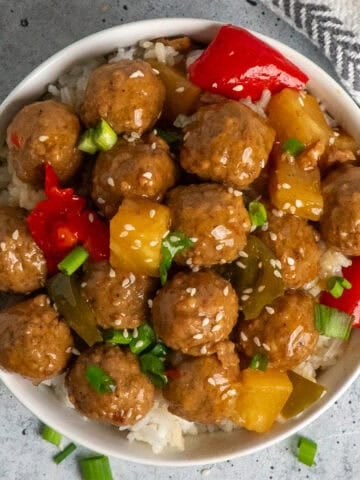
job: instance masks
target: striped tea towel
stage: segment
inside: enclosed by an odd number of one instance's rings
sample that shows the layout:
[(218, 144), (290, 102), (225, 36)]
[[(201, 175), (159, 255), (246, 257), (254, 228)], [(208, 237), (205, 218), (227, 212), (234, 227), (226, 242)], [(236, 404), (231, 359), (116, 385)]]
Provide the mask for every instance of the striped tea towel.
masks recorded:
[(343, 84), (359, 105), (360, 103), (360, 0), (261, 0), (264, 4), (299, 31), (309, 38), (314, 44), (322, 50), (334, 66)]

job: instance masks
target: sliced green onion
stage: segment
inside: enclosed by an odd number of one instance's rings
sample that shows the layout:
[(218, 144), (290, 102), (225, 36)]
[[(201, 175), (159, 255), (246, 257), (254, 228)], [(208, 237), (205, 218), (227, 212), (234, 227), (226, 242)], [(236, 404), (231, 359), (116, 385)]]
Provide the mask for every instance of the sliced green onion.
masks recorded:
[(163, 343), (159, 342), (147, 353), (154, 355), (158, 357), (166, 357), (167, 353), (168, 353), (168, 349)]
[(78, 145), (78, 149), (82, 151), (90, 154), (94, 154), (97, 152), (98, 148), (95, 142), (94, 141), (94, 130), (95, 129), (91, 128), (87, 130), (86, 130), (82, 136), (81, 137)]
[(57, 464), (61, 463), (64, 460), (77, 448), (75, 444), (74, 443), (70, 443), (70, 444), (66, 446), (64, 450), (63, 450), (53, 457), (53, 461)]
[(88, 258), (89, 254), (86, 249), (80, 246), (77, 246), (57, 265), (58, 269), (67, 276), (71, 276), (75, 271), (83, 265)]
[(116, 390), (116, 383), (114, 379), (110, 376), (100, 367), (96, 365), (89, 365), (86, 370), (86, 379), (91, 386), (100, 394), (111, 393)]
[(336, 338), (343, 340), (348, 340), (350, 335), (353, 322), (353, 316), (331, 307), (321, 304), (315, 304), (315, 327), (319, 333), (325, 336)]
[(93, 457), (85, 458), (80, 460), (80, 471), (81, 469), (82, 480), (113, 480), (112, 473), (108, 457), (104, 456), (97, 456)]
[(259, 227), (257, 226), (262, 226), (266, 223), (267, 219), (267, 212), (265, 207), (264, 204), (258, 201), (253, 201), (249, 203), (248, 207), (248, 211), (250, 219), (252, 226)]
[(133, 337), (129, 345), (131, 352), (135, 354), (139, 354), (148, 348), (151, 344), (155, 342), (156, 336), (155, 338), (155, 333), (152, 327), (148, 324), (141, 324), (137, 329), (137, 334), (135, 328), (133, 332)]
[(47, 441), (57, 446), (59, 446), (61, 442), (62, 438), (62, 435), (50, 427), (46, 425), (44, 425), (42, 432), (42, 438)]
[(118, 330), (111, 328), (110, 329), (104, 330), (102, 333), (103, 338), (107, 343), (125, 345), (129, 344), (132, 341), (133, 337), (131, 332), (126, 329), (122, 330)]
[(306, 465), (311, 466), (314, 464), (314, 459), (316, 454), (317, 448), (317, 444), (311, 440), (304, 437), (300, 437), (298, 443), (298, 452), (297, 456), (298, 460)]
[(286, 152), (295, 157), (301, 153), (305, 148), (305, 146), (302, 142), (295, 138), (289, 138), (283, 143), (282, 148), (283, 151)]
[(193, 246), (193, 241), (181, 232), (174, 231), (169, 233), (162, 241), (161, 251), (160, 274), (161, 284), (164, 285), (167, 280), (167, 276), (168, 272), (171, 267), (172, 262), (175, 256), (179, 253), (184, 251)]
[(344, 289), (351, 289), (352, 285), (348, 280), (343, 277), (337, 276), (333, 276), (327, 280), (327, 289), (330, 294), (335, 298), (339, 298), (343, 295)]
[(183, 142), (183, 138), (182, 134), (176, 131), (171, 130), (167, 130), (157, 129), (157, 135), (167, 142), (170, 146), (178, 145)]
[(249, 368), (259, 370), (266, 371), (268, 364), (268, 358), (265, 354), (258, 353), (253, 356), (249, 365)]
[(93, 137), (94, 142), (100, 150), (105, 151), (110, 150), (116, 143), (118, 138), (116, 133), (106, 120), (102, 119), (101, 120), (96, 127), (95, 126)]
[(157, 387), (163, 387), (167, 382), (167, 377), (164, 372), (165, 370), (164, 362), (164, 358), (161, 358), (153, 354), (149, 353), (145, 353), (139, 357), (140, 365), (142, 372), (146, 374), (152, 383)]

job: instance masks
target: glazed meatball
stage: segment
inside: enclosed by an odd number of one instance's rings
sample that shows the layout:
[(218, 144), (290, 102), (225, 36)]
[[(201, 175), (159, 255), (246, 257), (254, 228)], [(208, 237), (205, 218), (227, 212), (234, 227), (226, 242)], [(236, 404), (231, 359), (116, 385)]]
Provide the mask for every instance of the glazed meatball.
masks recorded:
[(95, 126), (101, 118), (106, 119), (117, 133), (130, 133), (134, 132), (141, 134), (152, 127), (160, 115), (163, 106), (165, 95), (165, 88), (158, 76), (154, 73), (150, 65), (142, 60), (125, 60), (103, 65), (94, 70), (90, 76), (85, 94), (84, 102), (82, 106), (82, 119), (87, 127)]
[(195, 115), (194, 121), (185, 128), (184, 144), (181, 153), (181, 165), (187, 171), (195, 174), (202, 178), (225, 183), (240, 188), (250, 185), (259, 175), (266, 164), (275, 138), (275, 132), (264, 119), (247, 107), (233, 100), (201, 107)]
[(259, 236), (264, 243), (272, 250), (281, 263), (284, 283), (287, 288), (299, 288), (311, 281), (319, 275), (319, 263), (321, 251), (318, 242), (318, 234), (315, 229), (311, 226), (302, 218), (275, 210), (268, 209), (268, 230), (260, 232)]
[(15, 305), (0, 313), (0, 366), (8, 371), (16, 373), (33, 380), (35, 384), (59, 374), (65, 369), (70, 358), (73, 345), (73, 340), (69, 327), (59, 317), (56, 311), (51, 307), (48, 297), (44, 295), (40, 295), (34, 298)]
[(314, 326), (314, 299), (299, 292), (286, 294), (276, 299), (271, 307), (267, 306), (255, 320), (241, 322), (239, 328), (240, 332), (239, 339), (240, 348), (247, 356), (252, 357), (258, 352), (268, 356), (271, 367), (287, 370), (295, 367), (307, 358), (314, 351), (319, 335)]
[[(141, 371), (137, 357), (128, 350), (123, 350), (117, 346), (113, 346), (102, 344), (97, 344), (80, 355), (68, 372), (66, 379), (66, 386), (70, 400), (76, 408), (86, 416), (92, 419), (118, 426), (133, 425), (145, 416), (152, 407), (154, 400), (154, 387)], [(107, 393), (98, 393), (86, 379), (87, 367), (91, 365), (98, 366), (114, 380), (114, 391)]]
[(168, 145), (158, 137), (150, 135), (146, 144), (143, 140), (131, 143), (121, 139), (110, 151), (101, 153), (97, 158), (93, 174), (92, 197), (104, 215), (110, 218), (115, 215), (123, 197), (144, 197), (157, 201), (161, 200), (166, 191), (175, 184), (175, 165), (170, 156)]
[(25, 293), (31, 292), (45, 285), (47, 271), (46, 262), (42, 252), (32, 238), (26, 224), (26, 212), (18, 208), (8, 207), (0, 207), (0, 291), (6, 292)]
[(157, 334), (169, 347), (187, 354), (195, 356), (211, 354), (215, 351), (217, 342), (226, 339), (237, 321), (238, 311), (238, 298), (230, 283), (219, 275), (211, 271), (202, 272), (178, 273), (159, 291), (153, 302), (152, 313), (153, 324)]
[(234, 352), (234, 345), (230, 342), (226, 342), (228, 345), (226, 357), (226, 364), (222, 363), (216, 354), (215, 355), (198, 357), (186, 357), (176, 368), (178, 375), (174, 378), (169, 378), (169, 382), (163, 391), (164, 397), (170, 402), (169, 409), (170, 412), (189, 421), (211, 424), (217, 423), (224, 419), (223, 409), (221, 400), (226, 393), (227, 389), (231, 388), (231, 384), (239, 380), (240, 373), (238, 357)]
[(240, 192), (215, 184), (202, 184), (175, 188), (169, 193), (168, 202), (172, 217), (172, 229), (183, 232), (193, 240), (194, 246), (175, 257), (176, 263), (199, 266), (209, 266), (220, 263), (230, 262), (236, 259), (246, 243), (246, 235), (250, 229), (250, 221)]
[(9, 158), (15, 170), (16, 174), (23, 182), (38, 186), (43, 184), (44, 172), (43, 166), (46, 162), (52, 165), (60, 181), (66, 182), (76, 173), (81, 162), (82, 154), (77, 148), (78, 139), (80, 131), (80, 124), (76, 115), (68, 105), (52, 100), (46, 100), (27, 105), (17, 114), (9, 126), (7, 133), (7, 142), (9, 149)]
[(345, 255), (360, 256), (360, 167), (348, 166), (334, 171), (325, 180), (323, 185), (324, 209), (320, 222), (322, 236), (327, 246), (336, 248)]
[(113, 328), (118, 329), (135, 328), (145, 321), (145, 319), (149, 312), (147, 301), (154, 293), (157, 283), (155, 279), (130, 272), (114, 271), (107, 262), (87, 263), (82, 285), (82, 291), (95, 313), (97, 324), (103, 328)]

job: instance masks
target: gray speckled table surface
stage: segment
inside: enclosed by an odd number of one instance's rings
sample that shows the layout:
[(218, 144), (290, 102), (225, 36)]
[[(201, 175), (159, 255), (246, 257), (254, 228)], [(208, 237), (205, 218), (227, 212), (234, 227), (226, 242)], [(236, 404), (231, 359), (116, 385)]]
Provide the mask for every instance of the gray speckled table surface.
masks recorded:
[[(316, 48), (262, 6), (260, 1), (248, 0), (183, 0), (179, 1), (159, 0), (0, 0), (0, 101), (4, 98), (18, 82), (36, 66), (55, 52), (82, 37), (105, 28), (122, 23), (148, 18), (180, 16), (209, 18), (240, 24), (281, 40), (308, 56), (334, 76), (333, 68)], [(298, 463), (293, 453), (296, 439), (289, 439), (260, 453), (240, 459), (206, 467), (177, 469), (171, 468), (158, 468), (133, 464), (111, 458), (114, 479), (147, 479), (170, 480), (200, 479), (207, 475), (212, 479), (291, 480), (315, 479), (320, 480), (338, 479), (353, 480), (360, 478), (360, 411), (358, 407), (360, 396), (360, 380), (325, 414), (301, 433), (318, 442), (317, 466), (310, 468)], [(52, 462), (53, 446), (43, 441), (39, 435), (39, 421), (17, 401), (0, 382), (0, 480), (38, 480), (42, 479), (63, 480), (80, 479), (77, 464), (77, 457), (89, 453), (80, 447), (74, 455), (58, 467)]]

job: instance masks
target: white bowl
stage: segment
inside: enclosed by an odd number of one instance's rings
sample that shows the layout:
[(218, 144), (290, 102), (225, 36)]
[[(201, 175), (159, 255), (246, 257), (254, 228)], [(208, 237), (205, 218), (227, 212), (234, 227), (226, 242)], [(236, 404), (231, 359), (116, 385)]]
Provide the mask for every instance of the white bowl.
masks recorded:
[[(0, 377), (16, 397), (40, 419), (74, 441), (100, 453), (145, 464), (179, 466), (188, 466), (216, 462), (253, 453), (269, 446), (291, 435), (311, 422), (334, 403), (354, 381), (360, 372), (360, 330), (355, 330), (352, 336), (345, 353), (335, 366), (330, 368), (319, 376), (320, 382), (327, 387), (327, 394), (301, 416), (282, 424), (277, 424), (269, 433), (260, 435), (243, 430), (227, 433), (203, 434), (196, 437), (187, 437), (185, 451), (181, 452), (170, 450), (155, 456), (148, 445), (141, 443), (129, 443), (124, 435), (115, 428), (90, 421), (84, 421), (81, 415), (61, 404), (49, 388), (35, 388), (31, 383), (16, 375), (0, 372)], [(4, 135), (6, 128), (12, 117), (23, 105), (35, 100), (46, 91), (47, 85), (55, 80), (73, 65), (87, 59), (108, 53), (118, 47), (131, 45), (140, 40), (158, 37), (187, 34), (196, 39), (207, 42), (213, 38), (221, 24), (212, 21), (193, 19), (161, 19), (138, 22), (107, 29), (78, 41), (50, 58), (37, 68), (18, 85), (0, 106), (0, 139)], [(360, 112), (357, 106), (335, 81), (310, 60), (288, 47), (272, 39), (258, 35), (275, 47), (307, 73), (311, 79), (308, 89), (322, 100), (331, 114), (360, 142)]]

